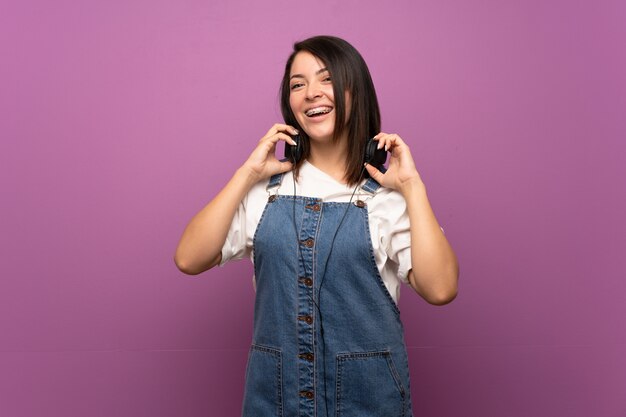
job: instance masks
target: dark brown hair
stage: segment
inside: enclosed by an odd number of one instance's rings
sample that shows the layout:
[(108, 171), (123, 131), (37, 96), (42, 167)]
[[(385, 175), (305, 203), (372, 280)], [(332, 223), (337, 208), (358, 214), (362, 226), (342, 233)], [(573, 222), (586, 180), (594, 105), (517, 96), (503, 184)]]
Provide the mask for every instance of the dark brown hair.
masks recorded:
[[(296, 127), (300, 132), (300, 136), (303, 140), (303, 156), (296, 166), (296, 176), (303, 160), (308, 157), (310, 151), (308, 137), (297, 121), (291, 109), (289, 101), (290, 93), (290, 73), (292, 64), (297, 53), (305, 51), (310, 53), (322, 61), (330, 73), (333, 87), (335, 107), (335, 123), (333, 140), (337, 141), (346, 133), (348, 141), (348, 153), (345, 177), (349, 185), (355, 185), (359, 180), (363, 167), (366, 141), (380, 132), (380, 113), (376, 94), (368, 67), (359, 52), (350, 44), (344, 40), (333, 36), (316, 36), (294, 44), (293, 51), (287, 60), (280, 90), (281, 110), (285, 123)], [(346, 109), (345, 94), (346, 90), (351, 100), (351, 112), (346, 125)]]

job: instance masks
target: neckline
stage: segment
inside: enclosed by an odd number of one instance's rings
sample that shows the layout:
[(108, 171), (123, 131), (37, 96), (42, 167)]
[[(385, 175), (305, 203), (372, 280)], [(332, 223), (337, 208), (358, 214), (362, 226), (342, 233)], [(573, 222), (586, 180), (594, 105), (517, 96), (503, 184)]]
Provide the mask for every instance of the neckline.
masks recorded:
[(340, 181), (335, 178), (318, 167), (316, 166), (308, 160), (304, 160), (301, 169), (305, 167), (309, 167), (316, 172), (328, 179), (342, 186), (348, 188), (352, 188), (348, 186), (348, 184), (344, 181)]

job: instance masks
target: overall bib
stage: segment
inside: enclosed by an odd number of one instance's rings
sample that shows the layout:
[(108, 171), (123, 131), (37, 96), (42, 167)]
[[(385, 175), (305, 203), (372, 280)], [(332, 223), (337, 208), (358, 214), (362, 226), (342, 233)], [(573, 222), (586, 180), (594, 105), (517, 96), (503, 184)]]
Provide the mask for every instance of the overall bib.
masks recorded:
[[(407, 356), (398, 308), (386, 288), (377, 268), (371, 242), (367, 206), (361, 200), (351, 203), (324, 202), (320, 199), (299, 196), (271, 195), (257, 227), (253, 240), (256, 293), (253, 340), (248, 359), (243, 410), (243, 417), (412, 417)], [(380, 185), (370, 178), (361, 188), (366, 192), (374, 195)], [(268, 191), (281, 185), (282, 174), (271, 178)]]

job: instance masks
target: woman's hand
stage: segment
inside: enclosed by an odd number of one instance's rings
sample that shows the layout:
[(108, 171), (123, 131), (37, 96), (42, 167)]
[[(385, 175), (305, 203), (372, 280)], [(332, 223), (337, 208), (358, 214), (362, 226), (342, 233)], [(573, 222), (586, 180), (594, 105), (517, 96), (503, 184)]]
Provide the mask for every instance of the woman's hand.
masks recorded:
[(275, 157), (276, 143), (281, 140), (292, 145), (296, 144), (289, 134), (295, 135), (299, 132), (291, 126), (283, 124), (275, 124), (260, 140), (257, 146), (243, 165), (256, 179), (258, 181), (278, 173), (289, 171), (292, 167), (292, 162), (281, 162)]
[(191, 220), (183, 233), (175, 254), (175, 262), (179, 269), (188, 274), (198, 274), (213, 267), (221, 262), (222, 250), (231, 224), (239, 205), (247, 193), (257, 182), (274, 174), (287, 171), (292, 168), (292, 164), (288, 162), (280, 162), (275, 156), (276, 143), (281, 140), (292, 144), (296, 144), (287, 133), (297, 134), (297, 130), (290, 126), (282, 124), (275, 124), (260, 141), (245, 163), (240, 167), (222, 190), (199, 212)]
[(371, 165), (367, 164), (366, 169), (373, 179), (383, 186), (389, 188), (396, 190), (402, 193), (406, 187), (421, 183), (421, 179), (414, 162), (409, 148), (403, 140), (396, 134), (389, 134), (381, 132), (373, 138), (378, 141), (378, 149), (384, 148), (390, 152), (390, 156), (388, 168), (384, 174)]
[(378, 141), (379, 148), (385, 147), (391, 154), (388, 170), (383, 174), (379, 170), (368, 164), (366, 168), (372, 177), (383, 186), (397, 190), (402, 194), (406, 202), (406, 207), (410, 222), (411, 244), (411, 259), (412, 267), (408, 275), (408, 280), (411, 286), (426, 300), (431, 304), (440, 305), (447, 304), (455, 298), (458, 290), (458, 262), (454, 253), (436, 219), (428, 200), (425, 187), (416, 168), (409, 148), (399, 136), (394, 134), (380, 133), (373, 138)]

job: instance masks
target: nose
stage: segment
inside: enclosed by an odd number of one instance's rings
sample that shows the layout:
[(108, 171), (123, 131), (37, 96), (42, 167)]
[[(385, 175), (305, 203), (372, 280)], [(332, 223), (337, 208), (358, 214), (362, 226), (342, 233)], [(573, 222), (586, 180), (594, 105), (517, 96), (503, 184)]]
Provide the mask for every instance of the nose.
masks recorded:
[(310, 101), (315, 99), (321, 97), (322, 95), (321, 89), (319, 83), (315, 82), (314, 82), (307, 84), (306, 91), (306, 99)]

